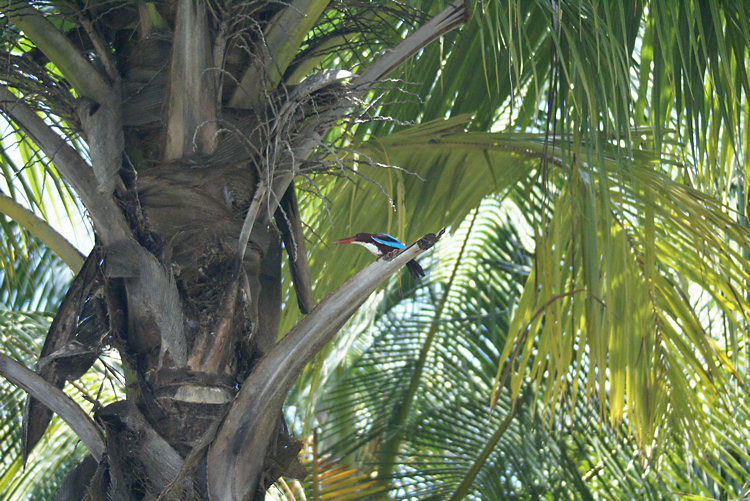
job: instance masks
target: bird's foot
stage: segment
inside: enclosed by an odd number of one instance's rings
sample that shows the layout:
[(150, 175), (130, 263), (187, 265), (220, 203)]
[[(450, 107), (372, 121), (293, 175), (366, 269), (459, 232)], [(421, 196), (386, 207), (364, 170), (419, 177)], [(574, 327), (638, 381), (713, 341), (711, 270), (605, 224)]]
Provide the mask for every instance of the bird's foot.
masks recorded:
[(394, 259), (401, 251), (401, 249), (395, 249), (383, 255), (382, 258), (386, 261), (390, 261)]

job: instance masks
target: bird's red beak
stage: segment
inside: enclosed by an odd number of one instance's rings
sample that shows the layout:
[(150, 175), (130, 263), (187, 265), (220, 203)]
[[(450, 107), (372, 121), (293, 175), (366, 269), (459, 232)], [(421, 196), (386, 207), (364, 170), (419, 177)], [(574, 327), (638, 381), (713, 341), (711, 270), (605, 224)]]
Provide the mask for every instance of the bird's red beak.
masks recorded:
[(347, 238), (335, 241), (334, 244), (342, 244), (351, 243), (355, 241), (355, 237), (351, 237)]

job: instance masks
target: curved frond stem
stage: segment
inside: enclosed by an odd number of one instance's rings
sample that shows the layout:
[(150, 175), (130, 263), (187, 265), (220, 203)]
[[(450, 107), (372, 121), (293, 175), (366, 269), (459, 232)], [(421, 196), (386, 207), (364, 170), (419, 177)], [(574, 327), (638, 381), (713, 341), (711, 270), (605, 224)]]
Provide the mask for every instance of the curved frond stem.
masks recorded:
[(7, 379), (43, 403), (50, 409), (61, 417), (76, 433), (92, 455), (97, 461), (101, 461), (105, 450), (105, 442), (101, 431), (91, 418), (72, 400), (61, 390), (46, 381), (37, 374), (4, 354), (0, 352), (0, 373)]
[(253, 60), (243, 75), (229, 102), (229, 107), (238, 108), (248, 108), (260, 106), (267, 91), (279, 84), (284, 73), (311, 29), (331, 0), (295, 0), (275, 16), (269, 23), (260, 42), (259, 54), (253, 54)]
[(456, 489), (449, 499), (449, 501), (456, 501), (464, 499), (480, 470), (493, 451), (495, 447), (510, 425), (515, 415), (517, 405), (513, 404), (510, 409), (507, 415), (480, 452), (477, 458)]
[[(435, 244), (445, 230), (435, 234), (428, 234), (391, 259), (378, 259), (358, 273), (325, 298), (265, 355), (248, 378), (242, 383), (240, 391), (231, 406), (208, 453), (208, 494), (217, 499), (239, 499), (255, 491), (255, 485), (263, 466), (263, 458), (256, 455), (254, 451), (265, 450), (272, 436), (271, 430), (276, 426), (277, 415), (273, 411), (280, 408), (291, 386), (306, 364), (319, 352), (380, 284), (407, 263)], [(247, 479), (255, 479), (248, 484)]]
[(6, 88), (0, 88), (0, 110), (27, 134), (31, 137), (37, 146), (44, 152), (60, 173), (76, 192), (89, 212), (97, 230), (104, 242), (109, 243), (126, 240), (130, 234), (129, 228), (119, 208), (111, 195), (98, 192), (98, 184), (93, 171), (70, 145), (47, 125), (37, 114)]
[(373, 63), (368, 66), (362, 73), (358, 74), (353, 84), (357, 86), (362, 86), (368, 89), (372, 85), (388, 75), (410, 57), (430, 43), (446, 33), (453, 30), (465, 23), (467, 15), (467, 8), (465, 0), (456, 0), (446, 8), (415, 31), (393, 48), (387, 51)]

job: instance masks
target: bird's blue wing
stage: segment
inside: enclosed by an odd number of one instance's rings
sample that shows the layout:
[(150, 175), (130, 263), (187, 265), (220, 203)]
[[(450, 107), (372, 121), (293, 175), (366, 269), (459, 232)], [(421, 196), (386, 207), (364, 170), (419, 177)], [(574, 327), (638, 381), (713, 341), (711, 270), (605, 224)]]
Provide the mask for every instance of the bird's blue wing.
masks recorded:
[(373, 240), (387, 246), (391, 247), (395, 249), (402, 249), (406, 247), (404, 244), (395, 238), (387, 234), (382, 233), (378, 233), (372, 235)]

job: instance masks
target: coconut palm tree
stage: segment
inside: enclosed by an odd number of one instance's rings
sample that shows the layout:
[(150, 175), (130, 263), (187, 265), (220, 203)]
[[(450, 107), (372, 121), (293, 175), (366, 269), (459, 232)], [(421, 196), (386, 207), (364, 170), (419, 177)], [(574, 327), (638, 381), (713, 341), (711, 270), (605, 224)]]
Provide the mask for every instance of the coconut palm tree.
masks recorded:
[[(227, 499), (261, 497), (276, 478), (304, 473), (281, 409), (285, 396), (310, 359), (308, 399), (325, 390), (326, 368), (349, 352), (351, 336), (320, 355), (325, 345), (384, 279), (436, 242), (441, 226), (455, 227), (491, 193), (511, 198), (527, 223), (528, 277), (507, 269), (486, 316), (507, 310), (505, 333), (485, 346), (464, 343), (462, 358), (449, 356), (450, 338), (435, 326), (411, 337), (421, 348), (404, 368), (394, 357), (391, 406), (369, 424), (343, 413), (320, 439), (332, 445), (351, 428), (368, 440), (382, 484), (414, 492), (403, 457), (434, 454), (452, 442), (434, 395), (419, 388), (434, 369), (455, 383), (451, 412), (478, 408), (476, 392), (487, 392), (483, 427), (497, 433), (416, 474), (429, 494), (460, 496), (475, 489), (489, 458), (502, 458), (506, 429), (519, 430), (536, 411), (545, 421), (588, 404), (620, 431), (610, 440), (631, 440), (646, 461), (674, 458), (674, 437), (681, 437), (693, 452), (728, 430), (745, 405), (747, 275), (743, 146), (747, 141), (747, 6), (730, 2), (478, 2), (474, 4), (315, 1), (259, 2), (177, 0), (164, 2), (6, 2), (0, 111), (13, 129), (3, 156), (8, 191), (3, 211), (22, 227), (3, 226), (9, 242), (31, 241), (31, 233), (78, 272), (52, 319), (34, 374), (5, 356), (0, 372), (32, 396), (26, 407), (22, 454), (28, 456), (48, 426), (51, 409), (69, 423), (90, 453), (63, 481), (61, 497), (101, 496)], [(94, 418), (64, 397), (59, 388), (77, 383), (108, 346), (118, 351), (125, 380), (115, 403), (95, 402)], [(43, 197), (69, 201), (72, 190), (91, 221), (96, 244), (84, 261), (51, 231)], [(379, 260), (339, 287), (365, 259), (352, 250), (331, 250), (325, 242), (360, 231), (388, 231), (409, 241), (428, 235), (393, 259)], [(451, 310), (452, 278), (439, 289), (414, 297), (415, 308), (439, 322)], [(557, 441), (556, 468), (567, 468), (589, 450), (580, 433)], [(729, 446), (714, 460), (741, 467), (702, 469), (720, 486), (723, 474), (742, 471), (744, 449)], [(507, 464), (488, 492), (509, 493), (526, 463)], [(281, 280), (281, 248), (286, 249), (289, 280)], [(25, 212), (7, 209), (25, 198)]]

